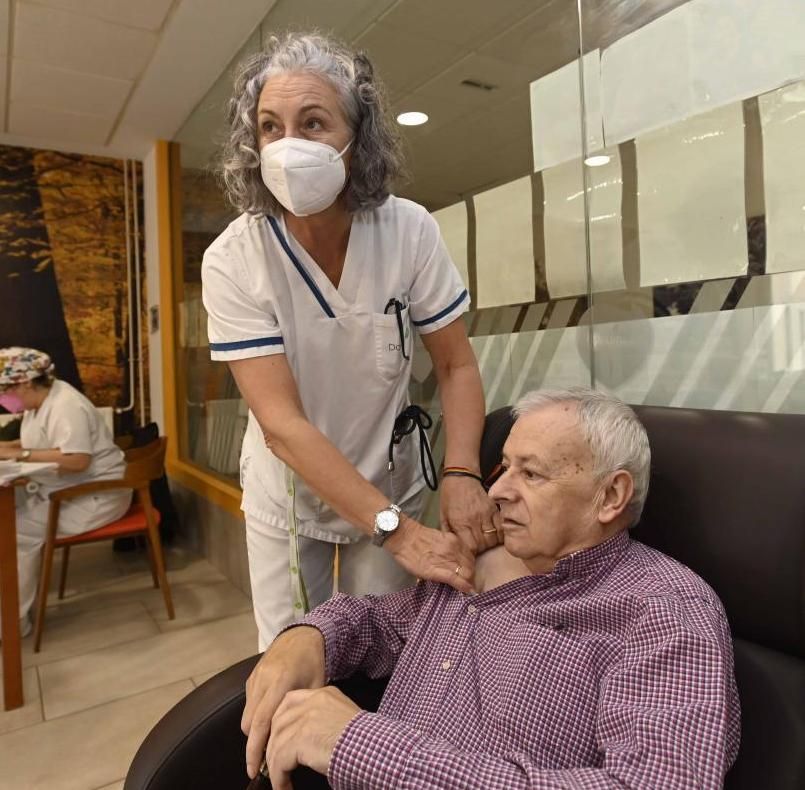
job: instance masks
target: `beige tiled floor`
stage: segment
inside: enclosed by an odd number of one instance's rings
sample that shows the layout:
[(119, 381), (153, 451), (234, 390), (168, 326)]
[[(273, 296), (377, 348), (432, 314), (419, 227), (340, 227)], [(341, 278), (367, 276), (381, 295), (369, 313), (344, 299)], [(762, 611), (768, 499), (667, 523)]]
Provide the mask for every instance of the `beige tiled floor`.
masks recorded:
[(168, 621), (160, 591), (154, 589), (144, 556), (113, 553), (110, 543), (74, 548), (65, 599), (60, 602), (51, 594), (41, 653), (33, 654), (30, 636), (23, 641), (25, 707), (0, 714), (0, 790), (121, 790), (130, 761), (146, 734), (165, 712), (195, 687), (219, 671), (256, 651), (257, 637), (249, 600), (206, 561), (175, 548), (168, 552), (168, 572), (176, 613), (175, 621)]

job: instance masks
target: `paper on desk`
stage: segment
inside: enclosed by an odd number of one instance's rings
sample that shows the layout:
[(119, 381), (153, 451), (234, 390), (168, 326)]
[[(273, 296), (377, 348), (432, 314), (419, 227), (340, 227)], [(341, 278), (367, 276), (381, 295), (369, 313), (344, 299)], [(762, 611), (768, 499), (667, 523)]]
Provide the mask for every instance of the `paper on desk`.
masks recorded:
[(54, 472), (58, 469), (58, 464), (54, 462), (28, 462), (0, 461), (0, 485), (6, 485), (21, 477), (27, 477)]

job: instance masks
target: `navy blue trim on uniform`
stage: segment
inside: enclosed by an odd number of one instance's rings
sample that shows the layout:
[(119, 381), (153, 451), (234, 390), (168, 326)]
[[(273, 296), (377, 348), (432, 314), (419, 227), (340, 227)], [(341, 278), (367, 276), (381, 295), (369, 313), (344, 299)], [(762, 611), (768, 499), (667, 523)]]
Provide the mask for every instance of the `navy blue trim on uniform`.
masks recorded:
[(283, 337), (265, 337), (239, 341), (216, 343), (209, 343), (209, 347), (211, 351), (229, 351), (247, 348), (254, 348), (275, 345), (283, 345)]
[(287, 241), (279, 227), (275, 218), (269, 215), (267, 218), (278, 240), (291, 261), (314, 295), (327, 316), (335, 319), (335, 315), (310, 275), (292, 251)]
[(435, 315), (426, 319), (412, 322), (417, 327), (423, 326), (437, 321), (447, 315), (457, 307), (468, 295), (466, 288), (453, 303)]

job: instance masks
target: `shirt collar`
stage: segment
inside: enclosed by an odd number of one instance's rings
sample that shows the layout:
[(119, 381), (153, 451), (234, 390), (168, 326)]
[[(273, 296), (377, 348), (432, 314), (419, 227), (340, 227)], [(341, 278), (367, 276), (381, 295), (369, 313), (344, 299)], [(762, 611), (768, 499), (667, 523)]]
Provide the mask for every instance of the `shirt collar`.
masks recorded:
[(622, 557), (627, 550), (631, 542), (628, 530), (624, 529), (604, 542), (591, 547), (580, 550), (560, 559), (549, 573), (523, 576), (482, 593), (478, 597), (481, 602), (490, 603), (518, 599), (523, 595), (538, 594), (568, 583), (578, 583), (585, 584), (611, 569)]
[(600, 570), (605, 570), (615, 564), (626, 550), (630, 542), (628, 530), (624, 529), (605, 541), (594, 546), (580, 550), (560, 559), (548, 576), (558, 579), (574, 579), (592, 575)]

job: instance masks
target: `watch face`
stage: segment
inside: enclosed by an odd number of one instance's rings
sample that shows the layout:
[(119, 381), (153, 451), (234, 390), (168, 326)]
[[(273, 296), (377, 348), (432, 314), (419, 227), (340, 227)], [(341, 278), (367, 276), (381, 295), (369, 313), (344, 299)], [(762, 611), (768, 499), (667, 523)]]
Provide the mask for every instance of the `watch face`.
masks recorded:
[(390, 532), (395, 530), (399, 523), (399, 517), (393, 510), (382, 510), (376, 516), (376, 525), (378, 529), (384, 532)]

